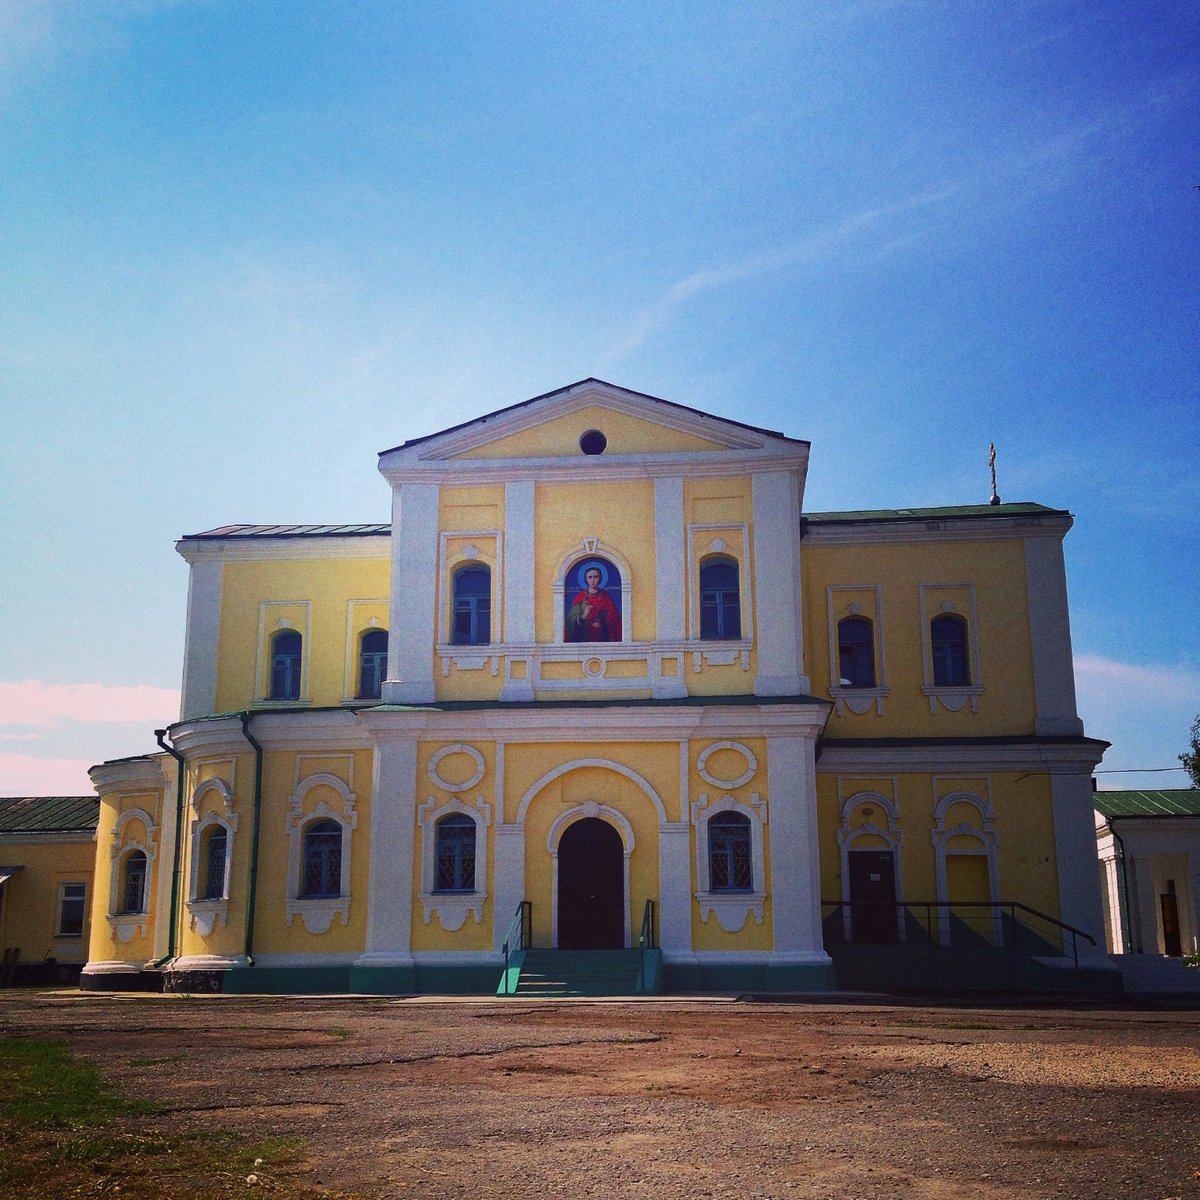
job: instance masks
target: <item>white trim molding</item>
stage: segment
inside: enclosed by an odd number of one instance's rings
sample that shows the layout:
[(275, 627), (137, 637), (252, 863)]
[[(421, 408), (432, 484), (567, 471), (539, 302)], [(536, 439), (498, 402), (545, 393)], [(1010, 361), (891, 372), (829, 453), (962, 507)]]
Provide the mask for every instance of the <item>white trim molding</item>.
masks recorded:
[[(190, 806), (196, 815), (193, 819), (190, 840), (190, 879), (187, 906), (192, 929), (202, 937), (209, 937), (217, 921), (223, 928), (227, 923), (234, 839), (238, 824), (238, 816), (233, 810), (233, 793), (226, 780), (211, 778), (200, 783), (193, 792)], [(204, 853), (206, 832), (215, 827), (224, 828), (226, 835), (226, 844), (223, 880), (220, 895), (216, 897), (202, 897), (198, 895), (202, 880), (207, 880), (207, 864)], [(220, 809), (200, 817), (205, 796), (212, 791), (216, 793)]]
[[(857, 791), (847, 797), (840, 806), (840, 818), (837, 836), (840, 857), (842, 916), (844, 932), (848, 940), (853, 938), (849, 854), (855, 847), (854, 843), (865, 838), (877, 838), (883, 841), (885, 850), (892, 854), (896, 899), (903, 898), (903, 867), (902, 848), (903, 836), (898, 807), (894, 799), (877, 790), (868, 789)], [(896, 915), (898, 941), (905, 940), (904, 910), (898, 907)], [(863, 810), (864, 823), (854, 826), (852, 822), (857, 810)], [(877, 807), (881, 809), (885, 824), (878, 823), (873, 810)], [(894, 794), (895, 779), (889, 781)]]
[[(421, 830), (422, 877), (419, 898), (422, 905), (424, 923), (428, 925), (435, 914), (447, 932), (458, 932), (469, 913), (477, 924), (482, 921), (484, 903), (487, 897), (487, 830), (491, 820), (491, 805), (479, 794), (471, 806), (455, 796), (442, 801), (430, 795), (418, 811), (418, 824)], [(441, 892), (436, 890), (437, 856), (437, 825), (443, 818), (457, 813), (470, 817), (475, 826), (474, 890), (470, 892)]]
[[(350, 903), (352, 832), (357, 827), (356, 795), (341, 778), (321, 771), (300, 781), (290, 797), (285, 822), (285, 832), (288, 838), (288, 864), (286, 906), (288, 927), (299, 914), (309, 934), (322, 934), (328, 931), (335, 916), (340, 917), (343, 926), (347, 925)], [(333, 819), (342, 829), (339, 895), (330, 897), (306, 897), (301, 894), (304, 828), (321, 819)], [(304, 805), (307, 793), (317, 786), (326, 786), (337, 792), (341, 801), (341, 812), (322, 800), (311, 811), (305, 812)]]
[(564, 638), (566, 577), (572, 566), (586, 558), (595, 557), (611, 560), (621, 574), (621, 644), (633, 643), (632, 616), (632, 570), (626, 558), (615, 549), (594, 536), (585, 536), (580, 543), (560, 558), (556, 567), (552, 592), (554, 608), (554, 644), (587, 647), (606, 647), (617, 643), (567, 643)]
[[(938, 798), (934, 806), (931, 839), (935, 854), (937, 901), (950, 902), (948, 879), (947, 858), (953, 855), (985, 857), (987, 861), (989, 901), (996, 902), (999, 898), (997, 851), (999, 836), (995, 827), (993, 806), (988, 791), (988, 781), (983, 780), (982, 795), (963, 790), (950, 791)], [(963, 821), (948, 827), (946, 822), (950, 809), (959, 804), (967, 804), (979, 813), (978, 823)], [(939, 909), (939, 937), (942, 945), (951, 945), (950, 910)], [(993, 943), (999, 946), (1003, 940), (1003, 925), (1000, 910), (993, 910), (991, 919)], [(959, 837), (972, 838), (976, 844), (974, 848), (948, 848), (948, 842)], [(935, 792), (939, 782), (935, 777)]]
[[(939, 703), (949, 711), (958, 712), (969, 702), (971, 713), (979, 713), (979, 696), (983, 693), (979, 646), (979, 626), (974, 583), (920, 583), (920, 610), (924, 685), (921, 692), (929, 699), (931, 716), (936, 714)], [(970, 682), (960, 687), (935, 684), (932, 651), (931, 621), (940, 615), (952, 615), (963, 619), (967, 625)], [(930, 595), (941, 592), (941, 598), (936, 601), (938, 612), (931, 612)]]
[[(855, 715), (865, 715), (873, 706), (880, 717), (884, 712), (884, 701), (889, 694), (887, 683), (882, 587), (877, 584), (827, 585), (827, 610), (830, 674), (829, 694), (835, 701), (836, 714), (842, 717), (847, 709)], [(839, 621), (852, 617), (863, 617), (870, 623), (872, 631), (872, 648), (875, 684), (869, 687), (848, 686), (842, 683), (840, 667)], [(849, 599), (840, 609), (838, 599), (843, 593), (858, 599)], [(864, 611), (863, 600), (870, 597), (870, 612)]]
[[(122, 943), (128, 943), (135, 935), (145, 937), (150, 919), (150, 900), (154, 877), (152, 866), (157, 856), (156, 834), (157, 824), (145, 809), (131, 808), (121, 813), (114, 826), (111, 837), (110, 858), (110, 885), (107, 918), (113, 936)], [(141, 910), (136, 912), (123, 912), (118, 909), (123, 893), (124, 864), (129, 855), (139, 851), (145, 856), (146, 864)], [(140, 821), (145, 832), (144, 840), (125, 840), (125, 829), (130, 821)]]
[[(740, 932), (751, 913), (759, 926), (764, 922), (765, 885), (764, 827), (767, 821), (767, 807), (758, 792), (751, 792), (747, 800), (739, 800), (728, 792), (714, 799), (702, 792), (690, 806), (691, 821), (695, 831), (697, 895), (701, 919), (705, 924), (714, 913), (721, 928), (727, 933)], [(747, 891), (712, 890), (710, 872), (709, 823), (712, 818), (724, 812), (734, 812), (748, 819), (750, 831), (751, 875), (751, 889)]]

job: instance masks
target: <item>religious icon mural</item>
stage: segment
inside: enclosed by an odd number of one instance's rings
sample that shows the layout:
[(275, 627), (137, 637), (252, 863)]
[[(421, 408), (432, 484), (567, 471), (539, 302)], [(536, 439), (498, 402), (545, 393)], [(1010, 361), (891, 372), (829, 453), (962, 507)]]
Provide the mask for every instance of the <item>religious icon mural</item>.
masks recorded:
[(621, 584), (619, 572), (615, 566), (605, 559), (591, 557), (582, 560), (571, 568), (567, 575), (564, 599), (565, 609), (564, 642), (618, 642), (622, 640), (621, 615)]

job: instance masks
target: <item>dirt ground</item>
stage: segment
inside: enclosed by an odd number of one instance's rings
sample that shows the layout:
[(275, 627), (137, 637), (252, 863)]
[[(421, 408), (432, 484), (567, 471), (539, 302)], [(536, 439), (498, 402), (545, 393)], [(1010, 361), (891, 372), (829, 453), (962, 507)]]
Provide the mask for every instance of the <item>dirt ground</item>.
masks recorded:
[[(28, 991), (0, 993), (0, 1035), (63, 1038), (129, 1092), (163, 1106), (161, 1120), (191, 1129), (213, 1126), (306, 1138), (307, 1157), (288, 1185), (367, 1197), (780, 1197), (1015, 1200), (1045, 1197), (1200, 1198), (1200, 1012), (1056, 1007), (1003, 1007), (660, 998), (645, 1002), (130, 996)], [(268, 1164), (258, 1188), (272, 1190)]]

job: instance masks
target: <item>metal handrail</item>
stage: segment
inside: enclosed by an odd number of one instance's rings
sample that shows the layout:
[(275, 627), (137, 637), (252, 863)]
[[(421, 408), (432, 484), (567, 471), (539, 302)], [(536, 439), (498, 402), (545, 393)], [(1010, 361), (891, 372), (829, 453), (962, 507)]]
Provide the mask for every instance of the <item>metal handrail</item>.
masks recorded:
[(646, 986), (646, 954), (648, 950), (656, 947), (655, 910), (653, 899), (647, 899), (645, 906), (638, 942), (640, 953), (638, 984), (639, 992), (644, 990)]
[(532, 939), (532, 903), (523, 899), (518, 905), (503, 942), (504, 972), (502, 979), (504, 994), (512, 994), (509, 990), (509, 972), (511, 955), (530, 946)]
[(1078, 941), (1081, 937), (1094, 947), (1098, 944), (1093, 936), (1082, 930), (1021, 902), (1011, 901), (964, 901), (938, 900), (881, 901), (821, 900), (822, 907), (830, 907), (835, 911), (829, 915), (834, 916), (840, 909), (857, 907), (881, 909), (925, 909), (927, 927), (933, 931), (933, 910), (962, 909), (986, 909), (995, 912), (1007, 911), (1012, 924), (1017, 925), (1017, 910), (1062, 931), (1065, 950), (1066, 933), (1071, 935), (1071, 945), (1075, 968), (1079, 967)]

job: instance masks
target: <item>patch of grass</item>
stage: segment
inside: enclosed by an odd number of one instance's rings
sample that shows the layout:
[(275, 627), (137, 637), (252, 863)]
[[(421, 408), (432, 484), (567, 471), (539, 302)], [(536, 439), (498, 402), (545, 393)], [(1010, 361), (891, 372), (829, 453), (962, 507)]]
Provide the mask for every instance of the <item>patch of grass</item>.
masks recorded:
[(38, 1128), (77, 1128), (103, 1125), (119, 1117), (149, 1113), (154, 1107), (146, 1102), (120, 1097), (91, 1064), (73, 1059), (60, 1041), (10, 1040), (0, 1044), (0, 1078), (5, 1079), (5, 1087), (0, 1090), (0, 1120), (13, 1120)]
[(124, 1200), (185, 1200), (245, 1190), (245, 1176), (255, 1172), (276, 1196), (311, 1194), (295, 1177), (303, 1169), (304, 1141), (285, 1137), (252, 1138), (228, 1129), (176, 1132), (164, 1127), (152, 1104), (122, 1096), (90, 1063), (73, 1058), (61, 1042), (8, 1039), (0, 1047), (0, 1195), (7, 1200), (43, 1200), (48, 1196), (109, 1194), (118, 1184)]
[(330, 1036), (341, 1039), (349, 1038), (353, 1036), (353, 1030), (347, 1027), (338, 1026), (330, 1027), (325, 1030)]

